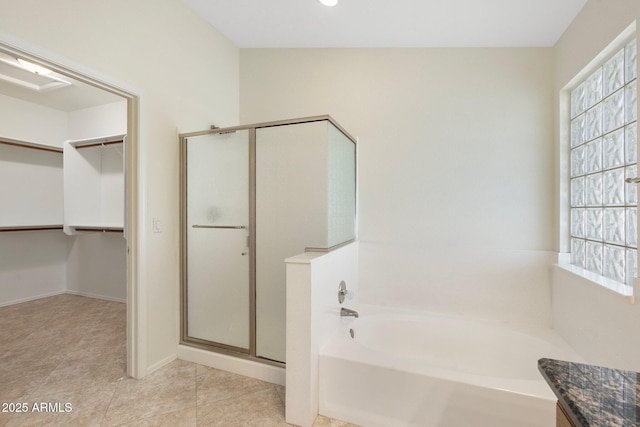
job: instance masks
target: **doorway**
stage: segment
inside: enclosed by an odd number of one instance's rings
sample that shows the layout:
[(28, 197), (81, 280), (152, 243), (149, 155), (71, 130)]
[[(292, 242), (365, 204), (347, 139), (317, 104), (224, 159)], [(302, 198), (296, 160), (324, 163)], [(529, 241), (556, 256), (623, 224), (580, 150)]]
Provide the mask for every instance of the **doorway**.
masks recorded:
[[(112, 103), (116, 109), (121, 108), (122, 132), (116, 132), (109, 135), (100, 134), (93, 137), (65, 138), (58, 142), (59, 147), (50, 141), (39, 143), (33, 137), (15, 138), (4, 138), (10, 142), (19, 142), (30, 151), (52, 148), (62, 156), (62, 143), (66, 140), (86, 164), (103, 167), (100, 186), (113, 189), (122, 183), (122, 203), (114, 208), (121, 210), (121, 224), (109, 224), (91, 221), (83, 213), (75, 224), (52, 220), (57, 214), (53, 211), (47, 218), (47, 224), (19, 224), (15, 233), (6, 233), (16, 236), (22, 232), (32, 236), (37, 231), (24, 231), (29, 225), (40, 231), (40, 225), (51, 227), (47, 233), (58, 233), (57, 228), (87, 241), (82, 248), (69, 249), (69, 253), (76, 252), (76, 262), (86, 262), (87, 258), (83, 252), (87, 246), (104, 246), (120, 248), (122, 252), (118, 254), (123, 263), (124, 289), (117, 290), (122, 293), (113, 299), (126, 301), (127, 375), (136, 378), (144, 376), (143, 350), (138, 316), (140, 303), (136, 279), (137, 275), (138, 232), (137, 222), (138, 202), (137, 181), (138, 159), (138, 111), (139, 100), (136, 94), (83, 72), (76, 71), (59, 60), (54, 61), (16, 46), (7, 44), (0, 40), (0, 61), (7, 69), (0, 81), (0, 96), (16, 99), (15, 105), (38, 105), (53, 110), (62, 108), (61, 112), (87, 110)], [(21, 62), (34, 67), (26, 78), (23, 71), (12, 65), (10, 61)], [(100, 198), (107, 200), (114, 195), (108, 191)], [(97, 232), (104, 235), (105, 241), (100, 241), (101, 236)], [(0, 225), (10, 229), (9, 223)], [(123, 174), (121, 178), (115, 176), (119, 172)], [(20, 296), (26, 301), (30, 296)], [(65, 289), (56, 292), (67, 293)]]

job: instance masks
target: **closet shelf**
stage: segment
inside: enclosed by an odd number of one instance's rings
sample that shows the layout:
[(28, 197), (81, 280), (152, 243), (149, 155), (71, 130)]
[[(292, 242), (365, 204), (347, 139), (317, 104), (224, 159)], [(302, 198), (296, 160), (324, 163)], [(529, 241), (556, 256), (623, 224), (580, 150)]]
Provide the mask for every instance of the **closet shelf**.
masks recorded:
[(63, 154), (63, 149), (59, 147), (51, 146), (32, 142), (17, 140), (9, 138), (4, 137), (0, 137), (0, 144), (15, 146), (25, 148), (53, 152)]
[(63, 224), (55, 224), (53, 225), (49, 224), (47, 225), (37, 225), (5, 226), (0, 226), (0, 232), (11, 232), (32, 231), (38, 231), (59, 230), (63, 230)]
[(118, 135), (114, 135), (94, 138), (79, 140), (75, 140), (67, 141), (70, 145), (77, 149), (87, 148), (94, 147), (111, 145), (116, 144), (123, 144), (126, 134), (120, 134)]

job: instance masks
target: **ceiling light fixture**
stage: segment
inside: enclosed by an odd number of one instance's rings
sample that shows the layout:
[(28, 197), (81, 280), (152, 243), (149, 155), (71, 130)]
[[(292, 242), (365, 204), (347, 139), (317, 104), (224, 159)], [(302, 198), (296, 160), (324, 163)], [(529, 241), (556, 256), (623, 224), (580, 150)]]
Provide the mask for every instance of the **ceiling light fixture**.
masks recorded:
[(332, 7), (333, 6), (337, 5), (338, 1), (339, 0), (319, 0), (320, 3), (326, 6)]
[(49, 69), (42, 66), (25, 60), (20, 58), (16, 58), (21, 67), (33, 73), (41, 75), (46, 75), (52, 73), (52, 70)]

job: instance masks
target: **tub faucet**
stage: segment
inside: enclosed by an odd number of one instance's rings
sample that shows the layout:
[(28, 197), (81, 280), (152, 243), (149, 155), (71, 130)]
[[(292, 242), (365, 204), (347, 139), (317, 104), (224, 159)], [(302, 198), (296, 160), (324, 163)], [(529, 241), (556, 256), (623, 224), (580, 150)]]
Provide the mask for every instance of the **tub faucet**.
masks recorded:
[(343, 317), (350, 316), (358, 318), (360, 316), (359, 315), (357, 311), (342, 307), (340, 311), (340, 316)]

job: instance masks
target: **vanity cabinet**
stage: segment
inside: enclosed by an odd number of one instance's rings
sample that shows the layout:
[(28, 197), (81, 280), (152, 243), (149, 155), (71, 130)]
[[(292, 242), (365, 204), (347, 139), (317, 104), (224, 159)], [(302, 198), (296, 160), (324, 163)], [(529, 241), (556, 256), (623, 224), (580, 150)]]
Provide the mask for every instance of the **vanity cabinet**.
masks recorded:
[(570, 420), (562, 408), (559, 403), (557, 403), (556, 408), (556, 427), (577, 427)]
[(634, 426), (640, 425), (640, 373), (636, 372), (567, 361), (543, 358), (538, 361), (539, 370), (558, 399), (556, 407), (556, 427), (591, 427)]

